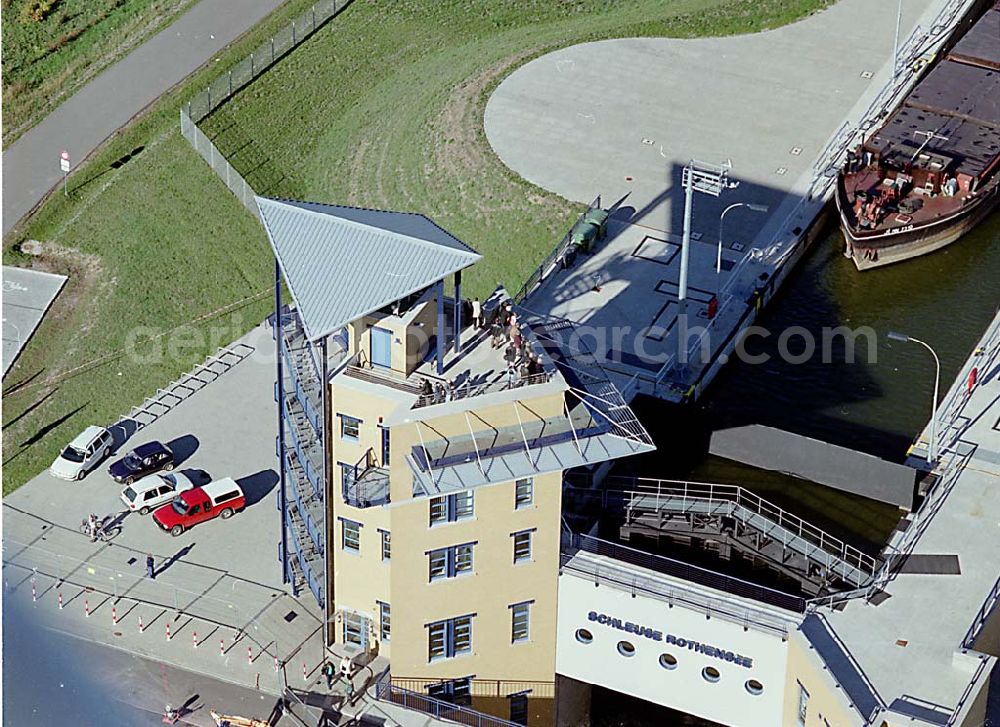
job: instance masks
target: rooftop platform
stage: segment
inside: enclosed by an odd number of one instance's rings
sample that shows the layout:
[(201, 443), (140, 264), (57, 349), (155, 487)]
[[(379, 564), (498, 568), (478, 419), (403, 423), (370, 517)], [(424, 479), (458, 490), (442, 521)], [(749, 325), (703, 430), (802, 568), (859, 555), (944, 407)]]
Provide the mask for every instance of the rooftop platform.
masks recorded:
[[(996, 624), (1000, 582), (1000, 530), (1000, 374), (1000, 317), (999, 313), (944, 401), (939, 413), (943, 446), (937, 473), (940, 479), (919, 510), (903, 521), (909, 526), (897, 533), (889, 545), (896, 568), (883, 590), (869, 601), (851, 600), (843, 610), (821, 611), (821, 620), (810, 623), (812, 641), (840, 684), (856, 684), (855, 702), (863, 701), (882, 710), (913, 717), (915, 725), (945, 725), (952, 713), (967, 708), (987, 682), (1000, 645), (986, 637), (988, 623)], [(980, 382), (970, 395), (965, 393), (968, 372), (974, 365), (980, 371)], [(918, 443), (913, 455), (917, 460), (924, 454)]]
[[(630, 38), (581, 44), (552, 52), (522, 66), (499, 85), (486, 105), (485, 130), (493, 149), (512, 170), (543, 188), (584, 204), (598, 194), (618, 205), (607, 243), (568, 271), (552, 271), (551, 279), (529, 292), (524, 304), (532, 310), (565, 317), (578, 325), (600, 328), (595, 353), (621, 386), (635, 379), (634, 390), (674, 401), (698, 395), (723, 362), (736, 331), (752, 322), (804, 248), (803, 236), (833, 193), (833, 181), (848, 148), (913, 84), (910, 60), (935, 50), (969, 2), (915, 0), (903, 4), (900, 63), (904, 71), (894, 75), (889, 49), (896, 22), (896, 4), (842, 0), (798, 22), (775, 30), (723, 38), (687, 39)], [(719, 311), (709, 333), (710, 364), (697, 368), (668, 360), (676, 350), (677, 288), (683, 213), (682, 169), (692, 158), (712, 163), (733, 162), (730, 177), (741, 185), (715, 198), (698, 194), (693, 205), (689, 327), (705, 325), (707, 301), (719, 290)], [(720, 223), (722, 212), (734, 202), (768, 206), (767, 215), (737, 208)], [(716, 274), (716, 245), (722, 237), (722, 274)], [(703, 339), (696, 338), (691, 345), (700, 352)], [(759, 286), (762, 298), (748, 299)]]

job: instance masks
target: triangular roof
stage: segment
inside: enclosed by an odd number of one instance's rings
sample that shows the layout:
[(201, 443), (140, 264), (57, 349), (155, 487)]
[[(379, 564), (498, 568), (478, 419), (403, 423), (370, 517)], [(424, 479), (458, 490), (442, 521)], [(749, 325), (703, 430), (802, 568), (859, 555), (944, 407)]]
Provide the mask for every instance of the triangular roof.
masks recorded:
[(409, 295), (477, 262), (482, 256), (423, 215), (258, 197), (256, 201), (271, 245), (296, 304), (308, 339), (317, 340), (329, 335), (348, 323)]

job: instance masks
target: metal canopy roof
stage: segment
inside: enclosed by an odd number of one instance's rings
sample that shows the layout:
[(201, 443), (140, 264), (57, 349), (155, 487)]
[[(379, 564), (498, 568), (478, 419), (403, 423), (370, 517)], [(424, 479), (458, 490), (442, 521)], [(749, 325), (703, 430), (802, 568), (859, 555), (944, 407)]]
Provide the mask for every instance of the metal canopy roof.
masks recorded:
[(271, 245), (299, 311), (308, 340), (315, 341), (329, 335), (348, 323), (397, 301), (475, 263), (481, 256), (423, 215), (258, 197), (256, 201)]

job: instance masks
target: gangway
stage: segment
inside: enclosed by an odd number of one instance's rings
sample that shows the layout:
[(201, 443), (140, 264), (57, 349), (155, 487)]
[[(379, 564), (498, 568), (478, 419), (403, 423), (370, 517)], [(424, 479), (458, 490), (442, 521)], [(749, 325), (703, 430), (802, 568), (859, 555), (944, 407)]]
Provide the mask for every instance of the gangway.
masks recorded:
[(630, 479), (633, 485), (625, 491), (625, 518), (626, 528), (639, 524), (661, 531), (697, 526), (729, 536), (736, 547), (751, 549), (765, 558), (784, 564), (792, 557), (800, 555), (825, 580), (838, 579), (855, 588), (861, 588), (872, 581), (880, 565), (877, 559), (740, 486), (666, 480)]

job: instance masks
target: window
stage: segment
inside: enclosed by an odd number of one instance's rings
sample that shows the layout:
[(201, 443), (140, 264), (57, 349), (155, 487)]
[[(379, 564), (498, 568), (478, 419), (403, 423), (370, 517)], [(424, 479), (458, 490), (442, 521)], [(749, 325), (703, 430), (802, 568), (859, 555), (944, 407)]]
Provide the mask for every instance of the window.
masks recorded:
[(474, 500), (472, 491), (467, 491), (431, 498), (430, 503), (430, 514), (429, 521), (431, 526), (471, 518), (474, 514)]
[(378, 601), (379, 610), (380, 632), (380, 638), (384, 641), (389, 641), (391, 636), (391, 614), (390, 605), (387, 603)]
[(428, 657), (429, 661), (452, 657), (471, 652), (472, 648), (472, 621), (474, 614), (428, 624)]
[(532, 556), (532, 541), (533, 529), (512, 534), (513, 542), (513, 562), (516, 563), (530, 561)]
[(707, 666), (703, 668), (701, 673), (703, 678), (710, 683), (716, 683), (720, 681), (721, 677), (719, 670), (712, 666)]
[(429, 580), (433, 581), (445, 578), (451, 578), (461, 575), (471, 574), (473, 570), (473, 549), (476, 543), (468, 543), (435, 550), (428, 552), (429, 572)]
[(363, 645), (365, 629), (365, 620), (363, 616), (359, 614), (351, 612), (344, 612), (343, 617), (343, 641), (350, 644)]
[(617, 650), (622, 656), (631, 657), (635, 655), (636, 651), (635, 646), (630, 642), (622, 640), (617, 643)]
[(528, 725), (528, 696), (529, 692), (521, 692), (515, 694), (509, 695), (509, 721), (519, 725)]
[(745, 682), (745, 687), (748, 693), (755, 696), (758, 696), (762, 694), (764, 690), (762, 683), (755, 679), (751, 679)]
[(356, 470), (354, 465), (340, 462), (339, 464), (341, 471), (342, 483), (343, 489), (346, 495), (350, 487), (354, 485), (356, 478)]
[(581, 628), (576, 630), (575, 634), (575, 638), (581, 643), (586, 644), (590, 644), (593, 640), (593, 636), (591, 632), (586, 629)]
[(360, 433), (360, 426), (362, 420), (343, 414), (339, 414), (341, 422), (340, 431), (340, 435), (342, 439), (355, 442), (359, 441)]
[(659, 656), (659, 663), (664, 669), (671, 670), (676, 669), (678, 664), (676, 657), (668, 653), (664, 653)]
[(510, 606), (511, 612), (512, 627), (511, 634), (511, 642), (516, 643), (528, 641), (530, 633), (530, 608), (531, 602), (525, 602)]
[(532, 478), (516, 479), (515, 486), (515, 509), (521, 509), (531, 506), (533, 499), (533, 482)]
[(806, 722), (808, 707), (809, 693), (801, 683), (797, 683), (799, 688), (798, 711), (797, 709), (798, 724), (804, 726)]
[(360, 553), (360, 529), (363, 525), (357, 522), (345, 519), (341, 519), (342, 527), (342, 549), (349, 552)]
[(379, 530), (381, 537), (381, 557), (383, 561), (388, 561), (391, 557), (391, 532), (384, 530)]
[(381, 439), (381, 465), (388, 468), (390, 460), (390, 432), (389, 428), (380, 425)]

